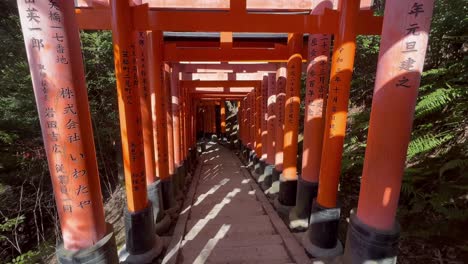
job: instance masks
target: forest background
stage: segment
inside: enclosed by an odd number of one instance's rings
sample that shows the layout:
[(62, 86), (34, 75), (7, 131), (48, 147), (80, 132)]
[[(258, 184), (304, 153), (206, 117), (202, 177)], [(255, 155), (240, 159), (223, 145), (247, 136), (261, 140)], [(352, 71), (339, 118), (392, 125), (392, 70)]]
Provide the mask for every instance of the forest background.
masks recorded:
[[(436, 0), (424, 70), (416, 109), (411, 142), (409, 146), (398, 215), (402, 229), (399, 258), (399, 263), (468, 263), (468, 238), (464, 229), (468, 223), (468, 55), (468, 3), (464, 0)], [(0, 1), (0, 218), (0, 259), (8, 263), (32, 263), (45, 262), (53, 252), (60, 235), (59, 227), (47, 164), (43, 147), (41, 133), (15, 0)], [(81, 38), (99, 169), (104, 198), (108, 201), (119, 186), (115, 141), (119, 136), (111, 31), (81, 31)], [(343, 202), (343, 213), (356, 206), (362, 169), (380, 40), (380, 36), (361, 36), (357, 38), (358, 46), (350, 100), (350, 111), (342, 167), (340, 197)], [(382, 15), (384, 4), (383, 0), (376, 0), (375, 12)], [(342, 229), (346, 228), (346, 221), (342, 221)], [(301, 92), (305, 95), (305, 84)], [(343, 241), (344, 231), (340, 235)]]

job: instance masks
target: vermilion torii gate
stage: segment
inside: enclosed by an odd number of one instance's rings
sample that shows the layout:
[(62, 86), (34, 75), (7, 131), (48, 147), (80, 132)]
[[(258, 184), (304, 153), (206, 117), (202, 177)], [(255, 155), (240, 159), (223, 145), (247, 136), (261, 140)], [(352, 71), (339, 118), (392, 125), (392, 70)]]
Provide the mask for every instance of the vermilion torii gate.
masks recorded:
[[(395, 262), (399, 230), (395, 217), (415, 103), (426, 50), (434, 0), (386, 1), (384, 18), (373, 16), (369, 1), (350, 0), (289, 2), (260, 0), (202, 1), (80, 0), (75, 7), (70, 0), (17, 0), (44, 141), (64, 241), (57, 251), (59, 263), (118, 263), (112, 227), (105, 223), (79, 39), (79, 29), (112, 30), (116, 79), (127, 202), (125, 213), (126, 247), (120, 254), (120, 259), (132, 263), (147, 262), (160, 254), (162, 245), (156, 233), (164, 231), (177, 213), (188, 173), (194, 167), (196, 156), (196, 131), (216, 133), (216, 105), (220, 104), (220, 128), (225, 128), (225, 100), (237, 101), (240, 147), (261, 175), (261, 186), (270, 194), (276, 185), (280, 189), (275, 204), (279, 213), (287, 214), (292, 229), (307, 229), (303, 242), (305, 249), (314, 257), (337, 256), (344, 251), (336, 236), (340, 211), (337, 201), (338, 185), (357, 35), (382, 35), (381, 45), (359, 201), (356, 212), (352, 211), (343, 263)], [(307, 62), (303, 159), (301, 171), (296, 166), (302, 62)], [(170, 32), (210, 32), (218, 35), (196, 33), (194, 37), (178, 35)], [(254, 62), (258, 64), (226, 64), (230, 61)], [(220, 64), (199, 64), (195, 62), (224, 62)], [(329, 57), (331, 42), (334, 49)]]

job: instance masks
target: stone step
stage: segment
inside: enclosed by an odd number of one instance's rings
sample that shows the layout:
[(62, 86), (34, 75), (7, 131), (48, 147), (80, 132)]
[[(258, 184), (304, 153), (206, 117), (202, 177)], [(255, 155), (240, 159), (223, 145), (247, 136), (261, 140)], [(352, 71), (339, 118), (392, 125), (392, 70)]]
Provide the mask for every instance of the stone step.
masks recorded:
[[(198, 253), (195, 257), (191, 257), (196, 254), (186, 254), (182, 253), (181, 258), (181, 263), (193, 263), (199, 255), (204, 255), (199, 260), (203, 261), (199, 263), (227, 263), (231, 264), (236, 263), (253, 263), (251, 264), (266, 263), (270, 264), (275, 263), (282, 264), (292, 262), (286, 251), (282, 245), (266, 245), (258, 246), (238, 247), (228, 248), (222, 247), (218, 248), (215, 244), (211, 250), (205, 250), (202, 254)], [(183, 248), (181, 252), (185, 252)], [(188, 256), (190, 256), (189, 260)]]
[[(192, 241), (182, 248), (180, 257), (186, 262), (183, 263), (192, 263), (200, 254), (204, 248), (206, 248), (204, 253), (209, 251), (208, 249), (212, 246), (213, 250), (230, 249), (239, 247), (243, 248), (250, 247), (260, 247), (272, 245), (282, 245), (282, 238), (278, 235), (250, 236), (246, 234), (244, 236), (235, 238), (227, 237), (217, 240), (217, 241), (213, 239), (201, 241), (203, 240), (199, 239), (196, 241)], [(212, 241), (209, 244), (208, 241)]]

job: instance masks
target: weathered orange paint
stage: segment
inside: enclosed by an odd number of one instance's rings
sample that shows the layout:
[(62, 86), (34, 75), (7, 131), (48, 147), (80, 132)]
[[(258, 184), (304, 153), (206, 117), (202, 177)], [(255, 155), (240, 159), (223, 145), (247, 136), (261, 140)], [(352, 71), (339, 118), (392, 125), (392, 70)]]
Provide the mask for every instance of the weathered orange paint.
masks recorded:
[[(320, 169), (323, 141), (325, 119), (324, 118), (326, 103), (325, 99), (328, 91), (329, 75), (329, 65), (330, 43), (331, 39), (330, 35), (324, 34), (310, 34), (308, 42), (308, 52), (309, 50), (307, 71), (306, 88), (305, 109), (304, 120), (302, 168), (301, 176), (304, 181), (313, 182), (318, 182)], [(329, 8), (333, 6), (331, 2), (324, 1), (315, 8), (311, 13), (322, 13), (325, 8)]]
[(255, 87), (254, 94), (254, 112), (255, 134), (255, 152), (258, 158), (261, 158), (263, 149), (262, 146), (262, 133), (261, 120), (262, 118), (261, 113), (262, 91), (262, 85)]
[(136, 53), (138, 83), (138, 87), (141, 113), (141, 122), (143, 137), (143, 144), (145, 161), (146, 181), (147, 185), (152, 183), (157, 180), (155, 165), (154, 140), (153, 135), (153, 127), (151, 107), (151, 96), (147, 71), (147, 63), (149, 59), (148, 54), (147, 37), (146, 32), (135, 32), (135, 37), (134, 42)]
[(283, 146), (284, 140), (284, 113), (286, 82), (287, 73), (285, 65), (281, 64), (277, 71), (276, 76), (276, 102), (275, 106), (277, 115), (275, 125), (276, 123), (275, 136), (276, 141), (275, 144), (275, 169), (281, 172), (283, 169), (283, 150), (284, 144)]
[[(339, 30), (339, 11), (333, 10), (328, 10), (322, 15), (297, 14), (261, 13), (214, 12), (206, 10), (197, 10), (182, 12), (175, 10), (155, 10), (143, 5), (134, 7), (133, 9), (135, 29), (142, 31), (146, 30), (163, 31), (196, 32), (220, 32), (224, 31), (235, 32), (255, 32), (262, 33), (266, 32), (277, 33), (291, 32), (304, 33), (313, 32), (317, 34), (332, 34)], [(110, 29), (110, 13), (108, 9), (97, 8), (93, 9), (83, 8), (77, 8), (76, 13), (80, 28), (85, 29), (101, 30)], [(382, 26), (382, 17), (373, 16), (373, 10), (361, 10), (356, 20), (358, 34), (375, 35), (380, 35)], [(279, 21), (283, 23), (276, 23)]]
[(174, 152), (175, 150), (173, 132), (174, 134), (174, 129), (172, 105), (171, 77), (170, 68), (167, 64), (164, 64), (164, 88), (166, 91), (166, 104), (167, 126), (166, 128), (167, 132), (168, 154), (168, 161), (169, 175), (173, 175), (175, 173)]
[(285, 102), (284, 119), (283, 161), (283, 177), (287, 180), (293, 180), (297, 179), (297, 153), (298, 135), (300, 96), (300, 92), (302, 68), (302, 58), (300, 53), (298, 53), (302, 45), (302, 34), (289, 34), (288, 41), (291, 56), (287, 64), (287, 78)]
[(169, 85), (170, 84), (171, 95), (170, 102), (171, 102), (170, 106), (172, 110), (172, 125), (173, 131), (172, 135), (173, 137), (173, 141), (174, 163), (176, 167), (180, 166), (181, 162), (181, 142), (180, 138), (181, 134), (181, 120), (180, 111), (181, 109), (180, 90), (178, 77), (179, 73), (177, 64), (173, 64), (172, 66)]
[(267, 128), (268, 132), (267, 137), (267, 158), (266, 162), (270, 165), (275, 164), (275, 145), (276, 139), (275, 135), (276, 109), (275, 102), (276, 104), (276, 74), (271, 72), (268, 76), (268, 82), (267, 105)]
[(148, 55), (149, 59), (148, 64), (149, 81), (151, 96), (152, 115), (153, 125), (153, 135), (155, 147), (156, 165), (157, 176), (162, 180), (169, 178), (168, 157), (168, 147), (166, 129), (167, 125), (166, 106), (167, 108), (166, 92), (163, 81), (164, 76), (163, 71), (164, 71), (162, 59), (162, 46), (163, 42), (162, 37), (162, 32), (148, 32)]
[[(135, 83), (135, 77), (136, 73), (133, 72), (136, 67), (134, 59), (135, 46), (132, 42), (133, 38), (131, 27), (128, 26), (132, 24), (132, 15), (128, 2), (111, 0), (112, 19), (115, 71), (118, 96), (119, 115), (122, 141), (122, 152), (124, 164), (124, 170), (127, 199), (127, 206), (130, 212), (138, 211), (146, 208), (148, 204), (146, 186), (145, 166), (143, 144), (143, 137), (141, 129), (141, 117), (138, 87)], [(128, 78), (131, 82), (127, 82)]]
[(225, 101), (223, 100), (221, 101), (220, 110), (220, 120), (221, 124), (220, 125), (221, 129), (221, 133), (226, 133), (226, 116)]
[[(78, 27), (73, 10), (73, 2), (61, 0), (57, 1), (61, 8), (52, 10), (59, 14), (62, 20), (52, 22), (47, 18), (51, 9), (48, 1), (38, 1), (30, 3), (23, 1), (18, 1), (18, 8), (26, 49), (43, 138), (44, 145), (60, 222), (64, 246), (68, 250), (76, 251), (88, 248), (104, 237), (106, 233), (106, 227), (93, 136), (80, 44)], [(28, 19), (28, 9), (34, 9), (41, 20)], [(59, 43), (65, 47), (63, 53), (57, 53), (55, 46)], [(62, 36), (61, 42), (54, 38), (55, 34)], [(42, 30), (34, 30), (30, 28), (39, 28)], [(60, 58), (59, 62), (55, 61)]]
[[(357, 217), (364, 223), (379, 230), (392, 230), (394, 226), (407, 150), (410, 139), (413, 119), (421, 75), (423, 69), (433, 8), (435, 0), (422, 0), (417, 2), (423, 9), (423, 13), (411, 14), (413, 4), (387, 0), (385, 8), (385, 16), (375, 85), (369, 127), (357, 213)], [(407, 28), (414, 24), (418, 24), (417, 32), (408, 34)], [(407, 61), (410, 57), (413, 63), (410, 67), (403, 67), (402, 62)], [(395, 23), (396, 19), (402, 23)]]
[(331, 208), (336, 207), (337, 196), (344, 140), (346, 130), (346, 126), (350, 88), (350, 84), (353, 70), (356, 45), (356, 24), (359, 7), (359, 0), (351, 0), (345, 1), (341, 0), (339, 3), (339, 10), (341, 11), (340, 30), (335, 36), (330, 78), (329, 92), (327, 101), (325, 126), (321, 164), (320, 166), (319, 185), (317, 201), (321, 206)]
[(267, 124), (268, 114), (267, 108), (268, 90), (268, 76), (265, 75), (262, 82), (261, 87), (262, 87), (261, 92), (260, 110), (260, 114), (261, 124), (260, 123), (261, 129), (262, 153), (261, 160), (266, 161), (268, 152), (268, 128)]
[[(148, 3), (149, 6), (153, 8), (164, 8), (201, 9), (219, 9), (224, 10), (230, 8), (230, 2), (223, 0), (200, 0), (196, 1), (190, 0), (143, 0), (143, 3)], [(313, 9), (317, 3), (324, 0), (291, 1), (283, 1), (261, 0), (248, 0), (245, 5), (247, 9), (262, 10), (274, 10), (293, 11)], [(109, 5), (109, 0), (78, 0), (76, 6), (79, 7), (103, 7)], [(372, 4), (372, 0), (361, 0), (360, 9), (366, 9), (370, 8)], [(337, 0), (330, 0), (334, 2)]]

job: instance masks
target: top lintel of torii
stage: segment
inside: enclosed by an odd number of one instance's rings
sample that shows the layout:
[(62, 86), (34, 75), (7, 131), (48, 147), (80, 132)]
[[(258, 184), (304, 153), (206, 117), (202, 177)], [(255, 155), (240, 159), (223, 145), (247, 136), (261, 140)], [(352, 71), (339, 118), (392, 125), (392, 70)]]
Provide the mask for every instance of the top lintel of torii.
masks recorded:
[[(269, 0), (246, 0), (246, 6), (247, 10), (255, 10), (288, 11), (311, 11), (318, 5), (323, 2), (330, 2), (335, 10), (337, 5), (338, 0), (305, 0), (301, 1)], [(144, 4), (148, 4), (150, 8), (179, 9), (215, 9), (226, 10), (230, 8), (230, 0), (131, 0), (130, 2), (135, 5)], [(80, 8), (85, 7), (109, 7), (109, 0), (77, 0), (75, 6)], [(372, 0), (361, 0), (360, 8), (364, 10), (372, 8)], [(234, 0), (232, 1), (242, 2), (242, 0)]]
[[(241, 32), (264, 33), (299, 33), (332, 34), (338, 31), (339, 25), (339, 13), (336, 9), (338, 0), (306, 0), (300, 1), (278, 0), (130, 0), (132, 7), (134, 30), (172, 31), (179, 32)], [(79, 28), (84, 29), (102, 30), (111, 28), (110, 0), (76, 0), (76, 11)], [(356, 32), (359, 35), (380, 35), (382, 22), (382, 17), (374, 16), (371, 8), (373, 0), (361, 0)]]

